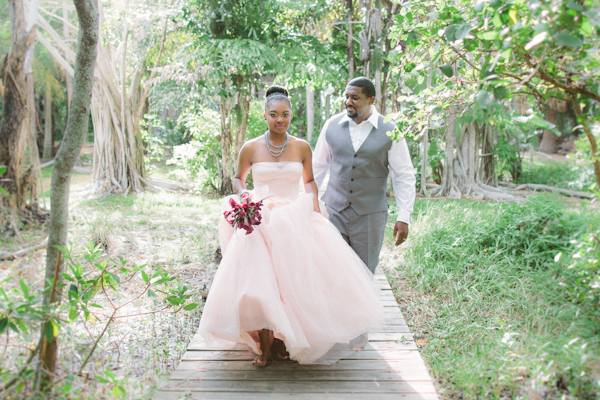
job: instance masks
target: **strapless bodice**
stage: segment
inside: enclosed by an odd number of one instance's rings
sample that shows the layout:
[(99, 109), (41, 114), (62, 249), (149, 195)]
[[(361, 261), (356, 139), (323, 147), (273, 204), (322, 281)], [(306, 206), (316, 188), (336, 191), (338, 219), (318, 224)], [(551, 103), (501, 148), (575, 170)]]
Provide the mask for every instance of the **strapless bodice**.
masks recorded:
[(254, 185), (255, 190), (268, 185), (269, 194), (293, 200), (299, 196), (299, 183), (302, 175), (303, 167), (302, 163), (295, 161), (284, 161), (280, 162), (256, 162), (252, 166)]

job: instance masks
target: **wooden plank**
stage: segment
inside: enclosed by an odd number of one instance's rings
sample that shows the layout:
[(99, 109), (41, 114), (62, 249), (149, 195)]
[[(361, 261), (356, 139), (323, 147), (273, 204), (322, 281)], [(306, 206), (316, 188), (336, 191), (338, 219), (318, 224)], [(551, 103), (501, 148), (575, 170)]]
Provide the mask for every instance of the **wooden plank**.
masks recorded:
[(438, 400), (437, 394), (432, 393), (378, 393), (374, 394), (364, 393), (327, 393), (323, 392), (315, 393), (287, 393), (283, 394), (279, 393), (264, 393), (242, 392), (231, 393), (219, 392), (196, 392), (175, 391), (171, 392), (162, 392), (158, 393), (155, 399), (160, 400), (179, 400), (183, 399), (196, 400), (257, 400), (268, 399), (279, 400), (281, 399), (300, 400)]
[(243, 392), (266, 393), (317, 393), (321, 392), (332, 393), (436, 393), (432, 382), (396, 382), (362, 381), (339, 381), (334, 383), (325, 381), (286, 381), (274, 383), (267, 381), (220, 381), (216, 380), (198, 381), (179, 381), (171, 380), (162, 388), (162, 392), (169, 391), (216, 392)]
[(266, 367), (259, 368), (253, 366), (247, 361), (181, 361), (175, 370), (245, 370), (278, 371), (301, 371), (305, 370), (314, 371), (343, 370), (392, 370), (399, 371), (426, 370), (426, 367), (416, 350), (405, 354), (405, 359), (393, 361), (379, 360), (341, 360), (331, 365), (314, 365), (298, 364), (294, 362), (286, 361), (270, 361)]
[(400, 323), (397, 325), (387, 324), (379, 329), (378, 328), (378, 332), (398, 332), (403, 333), (405, 332), (410, 333), (410, 328), (405, 324), (400, 324)]
[[(371, 341), (367, 343), (364, 350), (416, 350), (417, 348), (416, 344), (411, 339), (407, 338), (404, 340), (401, 339), (397, 340), (393, 340)], [(218, 351), (223, 352), (230, 352), (234, 351), (239, 352), (244, 352), (253, 353), (248, 349), (243, 346), (237, 346), (233, 349), (210, 349), (202, 348), (198, 349), (194, 348), (188, 348), (188, 352), (213, 352)]]
[(403, 317), (402, 316), (394, 315), (384, 315), (384, 320), (385, 326), (400, 325), (406, 326), (407, 324)]
[[(405, 329), (400, 328), (395, 330), (390, 329), (384, 332), (369, 332), (368, 337), (369, 342), (388, 341), (407, 341), (413, 340), (413, 336), (407, 328)], [(232, 351), (236, 350), (241, 351), (245, 351), (249, 349), (243, 344), (237, 344), (233, 347), (211, 347), (206, 345), (202, 338), (195, 336), (193, 340), (189, 344), (187, 350), (190, 351), (213, 351), (217, 350), (222, 351)]]
[[(241, 351), (196, 351), (198, 352), (189, 351), (184, 354), (182, 360), (218, 360), (222, 361), (233, 360), (252, 360), (256, 357), (252, 353)], [(410, 352), (410, 350), (364, 350), (351, 353), (349, 356), (345, 357), (346, 360), (403, 360), (406, 356), (403, 352)], [(414, 342), (409, 345), (414, 347)]]
[(264, 368), (254, 367), (249, 363), (255, 356), (243, 345), (237, 345), (231, 349), (208, 349), (199, 337), (194, 337), (176, 370), (172, 374), (170, 381), (155, 398), (168, 400), (184, 398), (189, 399), (274, 399), (350, 399), (389, 400), (394, 399), (417, 400), (438, 400), (435, 389), (408, 327), (385, 275), (378, 269), (375, 277), (376, 283), (380, 286), (379, 299), (384, 309), (384, 326), (369, 334), (369, 341), (363, 351), (350, 353), (347, 357), (331, 365), (301, 365), (292, 361), (272, 361)]
[(374, 333), (369, 333), (368, 338), (369, 342), (376, 341), (399, 341), (412, 340), (413, 338), (412, 333), (387, 332), (386, 332), (372, 332)]
[(215, 370), (203, 370), (185, 369), (173, 371), (170, 380), (222, 380), (245, 381), (349, 381), (362, 381), (366, 380), (381, 381), (404, 381), (409, 382), (424, 381), (424, 382), (431, 381), (429, 375), (425, 369), (404, 371), (386, 370), (291, 370), (286, 371), (272, 370), (266, 371), (256, 367), (254, 370), (227, 370), (223, 371)]

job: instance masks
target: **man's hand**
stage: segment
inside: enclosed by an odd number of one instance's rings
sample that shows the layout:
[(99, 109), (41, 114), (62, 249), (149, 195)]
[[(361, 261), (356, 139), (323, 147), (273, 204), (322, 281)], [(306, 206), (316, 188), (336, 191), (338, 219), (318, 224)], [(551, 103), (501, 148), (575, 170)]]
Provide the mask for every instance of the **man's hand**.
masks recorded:
[(398, 246), (404, 242), (407, 238), (408, 237), (409, 229), (408, 224), (400, 221), (397, 221), (394, 227), (393, 237), (396, 239), (395, 245)]

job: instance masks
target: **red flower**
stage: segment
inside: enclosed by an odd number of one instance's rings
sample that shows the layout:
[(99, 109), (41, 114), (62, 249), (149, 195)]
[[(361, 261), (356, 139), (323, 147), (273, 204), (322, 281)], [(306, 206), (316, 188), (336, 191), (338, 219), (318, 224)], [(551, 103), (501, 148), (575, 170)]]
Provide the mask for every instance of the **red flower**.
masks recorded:
[(260, 225), (262, 218), (260, 211), (263, 204), (262, 200), (258, 202), (250, 202), (250, 193), (244, 193), (241, 198), (242, 205), (230, 197), (229, 203), (232, 209), (223, 213), (226, 221), (235, 228), (244, 229), (247, 235), (254, 231), (255, 226)]

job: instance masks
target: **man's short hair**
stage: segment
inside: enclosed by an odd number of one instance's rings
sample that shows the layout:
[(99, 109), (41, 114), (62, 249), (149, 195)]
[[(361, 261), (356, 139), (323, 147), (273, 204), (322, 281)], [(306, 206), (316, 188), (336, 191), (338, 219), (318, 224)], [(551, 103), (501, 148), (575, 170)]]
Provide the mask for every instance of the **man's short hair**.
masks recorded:
[(365, 77), (358, 77), (354, 78), (348, 82), (348, 86), (358, 87), (362, 88), (362, 92), (368, 98), (376, 96), (376, 90), (374, 85), (372, 81)]

